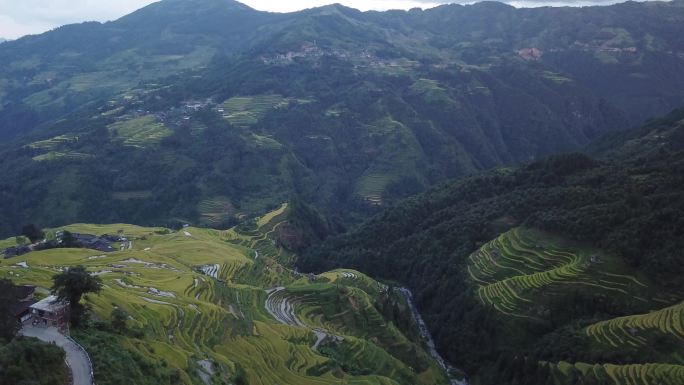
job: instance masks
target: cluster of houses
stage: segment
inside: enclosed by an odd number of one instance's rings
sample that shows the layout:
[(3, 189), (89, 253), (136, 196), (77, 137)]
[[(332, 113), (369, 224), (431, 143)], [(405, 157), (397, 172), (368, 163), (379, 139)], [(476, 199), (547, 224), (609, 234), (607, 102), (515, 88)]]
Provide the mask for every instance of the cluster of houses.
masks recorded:
[(377, 58), (367, 49), (355, 52), (336, 48), (322, 48), (317, 45), (316, 41), (312, 42), (304, 41), (298, 50), (284, 53), (276, 54), (272, 56), (262, 56), (261, 59), (264, 64), (273, 65), (292, 63), (296, 58), (319, 58), (325, 56), (332, 56), (344, 59), (360, 59), (364, 61), (369, 61), (373, 64), (377, 64)]
[[(106, 235), (100, 236), (89, 234), (71, 233), (71, 243), (79, 247), (96, 250), (104, 252), (112, 252), (118, 250), (112, 246), (112, 243), (119, 242), (125, 239), (117, 235)], [(55, 235), (60, 245), (64, 243), (64, 231), (57, 231)]]
[(32, 244), (26, 245), (15, 246), (7, 248), (3, 251), (5, 258), (10, 258), (23, 255), (33, 251), (37, 251), (50, 249), (60, 247), (60, 243), (56, 240), (47, 240), (45, 239), (38, 242)]
[(116, 235), (104, 235), (100, 236), (88, 234), (71, 233), (70, 245), (65, 245), (64, 241), (65, 231), (57, 231), (55, 234), (55, 239), (44, 239), (33, 244), (9, 247), (2, 251), (6, 259), (23, 255), (33, 251), (45, 250), (63, 247), (77, 247), (91, 249), (104, 252), (112, 252), (117, 250), (112, 243), (122, 242), (126, 242), (127, 238)]
[(538, 61), (542, 59), (543, 53), (541, 50), (535, 47), (529, 47), (527, 48), (523, 48), (519, 50), (518, 51), (518, 55), (523, 59), (527, 61)]

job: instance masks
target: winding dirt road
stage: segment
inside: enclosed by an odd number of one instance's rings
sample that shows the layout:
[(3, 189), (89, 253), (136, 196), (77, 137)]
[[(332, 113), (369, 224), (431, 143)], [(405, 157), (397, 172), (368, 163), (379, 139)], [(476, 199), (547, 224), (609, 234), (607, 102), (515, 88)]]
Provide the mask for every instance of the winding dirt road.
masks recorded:
[(72, 385), (93, 385), (93, 371), (90, 360), (86, 352), (78, 345), (74, 341), (60, 333), (57, 329), (52, 327), (44, 328), (34, 327), (30, 325), (25, 325), (20, 332), (24, 336), (37, 338), (42, 341), (50, 343), (54, 342), (58, 346), (64, 350), (66, 354), (66, 361), (72, 374)]

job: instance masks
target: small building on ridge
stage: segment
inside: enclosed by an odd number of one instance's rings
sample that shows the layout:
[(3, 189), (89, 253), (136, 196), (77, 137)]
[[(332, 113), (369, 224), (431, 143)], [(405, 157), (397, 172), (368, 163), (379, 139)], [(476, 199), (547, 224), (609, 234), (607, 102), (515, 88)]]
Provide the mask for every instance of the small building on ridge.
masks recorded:
[(52, 326), (60, 328), (65, 327), (69, 320), (69, 305), (68, 301), (61, 301), (55, 296), (50, 296), (30, 306), (33, 321), (36, 326)]

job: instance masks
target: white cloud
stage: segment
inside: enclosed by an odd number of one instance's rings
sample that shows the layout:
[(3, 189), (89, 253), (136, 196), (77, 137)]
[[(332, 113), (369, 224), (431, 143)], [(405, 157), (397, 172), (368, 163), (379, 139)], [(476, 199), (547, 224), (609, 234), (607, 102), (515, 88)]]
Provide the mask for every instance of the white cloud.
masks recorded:
[[(87, 21), (104, 21), (116, 19), (155, 1), (152, 0), (0, 0), (0, 37), (14, 38), (33, 33), (40, 33), (65, 24)], [(363, 10), (408, 9), (414, 7), (429, 8), (440, 4), (454, 2), (471, 4), (472, 0), (311, 0), (244, 0), (242, 2), (256, 9), (278, 12), (286, 12), (319, 6), (335, 2), (339, 2), (351, 7)], [(502, 0), (516, 6), (573, 5), (608, 4), (618, 2), (614, 0)]]

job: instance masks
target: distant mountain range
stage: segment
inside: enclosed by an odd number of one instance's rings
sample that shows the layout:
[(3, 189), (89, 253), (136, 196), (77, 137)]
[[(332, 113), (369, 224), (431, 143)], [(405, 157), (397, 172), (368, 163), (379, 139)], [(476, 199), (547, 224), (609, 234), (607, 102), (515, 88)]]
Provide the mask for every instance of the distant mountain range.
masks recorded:
[(628, 3), (605, 7), (517, 9), (500, 3), (487, 2), (470, 5), (446, 5), (428, 10), (361, 12), (337, 4), (288, 14), (260, 12), (232, 0), (164, 0), (112, 22), (69, 25), (41, 35), (26, 37), (0, 47), (0, 156), (1, 234), (13, 234), (28, 220), (44, 226), (84, 221), (153, 224), (190, 223), (213, 226), (232, 224), (243, 215), (262, 212), (296, 196), (311, 203), (340, 226), (360, 220), (372, 211), (445, 180), (504, 164), (514, 164), (577, 148), (606, 133), (639, 124), (645, 119), (684, 105), (684, 39), (680, 33), (684, 17), (684, 1)]

